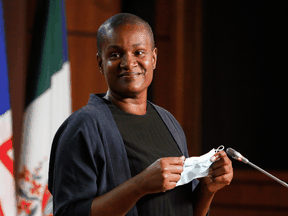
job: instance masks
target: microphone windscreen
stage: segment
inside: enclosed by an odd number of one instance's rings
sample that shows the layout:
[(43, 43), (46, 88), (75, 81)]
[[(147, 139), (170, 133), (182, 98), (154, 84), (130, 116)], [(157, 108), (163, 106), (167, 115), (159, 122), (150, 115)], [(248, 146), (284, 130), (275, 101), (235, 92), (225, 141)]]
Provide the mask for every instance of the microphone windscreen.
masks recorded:
[(236, 151), (235, 150), (231, 148), (227, 148), (226, 151), (226, 153), (230, 156), (234, 158), (236, 156), (235, 153)]
[(250, 161), (244, 157), (238, 152), (235, 150), (231, 148), (227, 148), (226, 151), (226, 153), (234, 159), (240, 161), (245, 162), (243, 163), (247, 163)]

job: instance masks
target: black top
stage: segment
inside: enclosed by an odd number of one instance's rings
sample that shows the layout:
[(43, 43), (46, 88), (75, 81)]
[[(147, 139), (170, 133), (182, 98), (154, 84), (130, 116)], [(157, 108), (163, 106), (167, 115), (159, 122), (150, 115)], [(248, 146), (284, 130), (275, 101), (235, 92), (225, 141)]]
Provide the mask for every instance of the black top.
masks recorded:
[[(128, 157), (131, 174), (133, 176), (137, 175), (153, 163), (158, 159), (164, 157), (180, 157), (182, 154), (170, 132), (155, 109), (148, 102), (146, 115), (135, 115), (122, 111), (110, 102), (104, 99), (108, 105), (123, 139)], [(143, 197), (136, 204), (139, 216), (150, 216), (154, 215), (161, 216), (161, 215), (166, 216), (184, 215), (186, 216), (193, 215), (192, 198), (192, 191), (191, 184), (192, 183), (177, 187), (164, 193), (150, 194)]]

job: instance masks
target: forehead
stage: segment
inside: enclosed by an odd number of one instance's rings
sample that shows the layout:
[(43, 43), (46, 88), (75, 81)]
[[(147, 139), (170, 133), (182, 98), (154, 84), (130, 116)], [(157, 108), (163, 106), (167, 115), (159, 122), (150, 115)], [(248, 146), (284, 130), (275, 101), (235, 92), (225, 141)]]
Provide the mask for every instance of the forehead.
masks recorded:
[(152, 43), (151, 36), (148, 31), (146, 27), (142, 24), (138, 24), (130, 25), (132, 24), (123, 25), (112, 28), (107, 31), (107, 34), (104, 43), (102, 47), (103, 48), (107, 46), (114, 45), (126, 46), (138, 44), (149, 46), (152, 46)]

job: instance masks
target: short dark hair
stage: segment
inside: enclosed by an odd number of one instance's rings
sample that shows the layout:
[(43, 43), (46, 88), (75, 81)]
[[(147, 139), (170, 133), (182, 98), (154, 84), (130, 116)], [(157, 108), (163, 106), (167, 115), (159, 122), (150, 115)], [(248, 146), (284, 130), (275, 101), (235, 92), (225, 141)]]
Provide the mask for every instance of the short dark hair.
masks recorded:
[(102, 48), (101, 47), (103, 43), (106, 39), (108, 30), (113, 29), (114, 29), (118, 26), (127, 25), (143, 25), (144, 27), (147, 31), (148, 32), (151, 39), (152, 47), (154, 48), (155, 46), (154, 37), (152, 29), (150, 25), (145, 21), (141, 18), (133, 14), (127, 13), (120, 13), (113, 16), (104, 22), (99, 28), (97, 32), (97, 49), (99, 54), (103, 53), (102, 52)]

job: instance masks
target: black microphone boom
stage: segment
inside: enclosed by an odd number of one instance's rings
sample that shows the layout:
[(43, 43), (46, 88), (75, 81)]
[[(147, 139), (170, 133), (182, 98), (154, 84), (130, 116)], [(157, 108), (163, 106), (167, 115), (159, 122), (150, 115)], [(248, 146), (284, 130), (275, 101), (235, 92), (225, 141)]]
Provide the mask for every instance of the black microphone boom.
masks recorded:
[(261, 172), (265, 174), (276, 181), (281, 184), (287, 188), (288, 188), (288, 184), (283, 181), (282, 181), (269, 173), (252, 163), (246, 158), (244, 157), (238, 152), (231, 148), (227, 148), (226, 151), (226, 153), (234, 159), (242, 162), (246, 164), (248, 164)]

